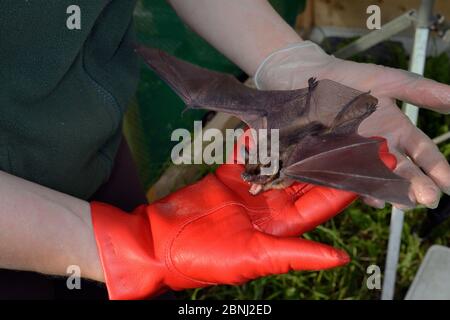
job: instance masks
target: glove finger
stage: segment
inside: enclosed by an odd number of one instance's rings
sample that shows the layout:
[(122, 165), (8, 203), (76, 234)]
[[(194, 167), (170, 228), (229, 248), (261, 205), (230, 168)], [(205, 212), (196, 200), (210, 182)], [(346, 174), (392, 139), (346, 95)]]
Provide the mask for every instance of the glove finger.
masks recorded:
[(435, 144), (420, 130), (412, 126), (410, 132), (404, 136), (401, 142), (407, 154), (414, 162), (418, 167), (422, 168), (426, 175), (431, 178), (436, 185), (443, 191), (448, 194), (450, 194), (450, 167), (448, 162)]
[(385, 206), (385, 201), (371, 197), (365, 196), (360, 199), (367, 205), (373, 207), (377, 209), (383, 209)]
[(283, 274), (293, 270), (299, 271), (302, 270), (319, 270), (332, 268), (347, 264), (350, 260), (349, 256), (343, 251), (324, 244), (304, 239), (294, 238), (282, 238), (266, 234), (260, 233), (254, 239), (253, 243), (257, 244), (255, 249), (260, 251), (259, 259), (255, 259), (253, 267), (256, 268), (258, 276), (265, 276), (275, 274)]
[(317, 226), (329, 220), (341, 212), (355, 200), (358, 198), (357, 194), (347, 191), (340, 190), (319, 186), (315, 186), (303, 195), (300, 196), (294, 204), (295, 210), (297, 212), (296, 219), (292, 219), (290, 222), (291, 227), (288, 234), (284, 235), (300, 235), (315, 228)]
[[(410, 199), (414, 202), (422, 204), (430, 208), (434, 208), (438, 205), (440, 193), (439, 189), (434, 182), (417, 167), (412, 161), (402, 154), (398, 152), (395, 152), (398, 162), (397, 166), (394, 172), (410, 181), (411, 182), (410, 195)], [(396, 206), (400, 208), (397, 204), (393, 204)]]
[(380, 158), (383, 162), (389, 169), (393, 170), (396, 168), (397, 162), (395, 155), (390, 152), (388, 146), (387, 141), (384, 137), (374, 136), (370, 138), (374, 139), (379, 140), (379, 156)]
[(376, 90), (375, 95), (386, 95), (418, 106), (427, 108), (442, 113), (450, 113), (450, 86), (438, 82), (430, 79), (427, 79), (416, 74), (403, 70), (386, 67), (377, 66), (379, 73), (378, 79), (384, 79), (381, 87)]

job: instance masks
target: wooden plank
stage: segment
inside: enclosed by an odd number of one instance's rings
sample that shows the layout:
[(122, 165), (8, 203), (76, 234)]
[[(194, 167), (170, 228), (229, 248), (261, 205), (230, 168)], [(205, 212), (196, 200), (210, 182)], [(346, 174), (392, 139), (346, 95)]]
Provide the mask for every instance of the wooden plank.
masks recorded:
[(307, 1), (305, 9), (302, 13), (298, 15), (296, 22), (296, 29), (299, 33), (301, 37), (306, 39), (309, 38), (309, 34), (315, 24), (314, 17), (315, 17), (314, 8), (314, 0), (310, 0), (308, 1)]
[[(338, 27), (357, 28), (366, 29), (366, 20), (368, 16), (366, 10), (369, 5), (378, 5), (381, 9), (381, 19), (383, 24), (389, 21), (411, 9), (418, 9), (420, 4), (420, 0), (392, 0), (388, 1), (384, 0), (309, 0), (307, 7), (311, 7), (299, 16), (296, 27), (300, 30), (306, 25), (308, 26), (308, 21), (313, 21), (315, 27), (325, 26)], [(446, 0), (437, 0), (434, 12), (443, 14), (445, 17), (450, 18), (450, 1)], [(312, 11), (313, 17), (310, 17)]]

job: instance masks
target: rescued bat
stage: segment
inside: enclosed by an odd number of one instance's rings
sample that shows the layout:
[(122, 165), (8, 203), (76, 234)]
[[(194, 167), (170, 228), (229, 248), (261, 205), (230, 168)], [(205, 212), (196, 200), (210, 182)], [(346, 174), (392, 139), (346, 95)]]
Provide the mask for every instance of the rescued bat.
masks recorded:
[(200, 108), (228, 113), (239, 118), (254, 129), (279, 129), (279, 170), (271, 175), (260, 175), (261, 165), (247, 165), (242, 177), (251, 184), (250, 192), (255, 194), (263, 190), (289, 185), (295, 180), (345, 190), (395, 203), (411, 206), (412, 204), (408, 196), (409, 182), (395, 174), (385, 166), (379, 157), (380, 139), (365, 138), (357, 134), (357, 129), (362, 121), (376, 110), (378, 100), (369, 94), (345, 86), (333, 81), (309, 79), (307, 88), (294, 90), (262, 91), (247, 87), (232, 76), (206, 69), (176, 58), (158, 49), (136, 46), (136, 52), (142, 56), (148, 66), (180, 96), (188, 108)]

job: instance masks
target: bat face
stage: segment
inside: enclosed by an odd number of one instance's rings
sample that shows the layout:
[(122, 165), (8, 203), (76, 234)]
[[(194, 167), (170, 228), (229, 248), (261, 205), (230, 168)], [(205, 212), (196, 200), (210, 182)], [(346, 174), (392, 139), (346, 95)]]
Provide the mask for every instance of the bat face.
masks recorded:
[(326, 79), (318, 81), (311, 77), (308, 82), (308, 87), (296, 90), (274, 91), (261, 91), (247, 87), (231, 76), (202, 68), (176, 58), (160, 50), (137, 45), (136, 52), (143, 57), (147, 65), (173, 89), (186, 104), (187, 108), (200, 108), (228, 113), (239, 118), (253, 129), (279, 129), (279, 156), (280, 170), (271, 175), (261, 175), (261, 164), (246, 165), (242, 178), (250, 184), (250, 193), (255, 194), (268, 189), (285, 187), (295, 181), (300, 181), (345, 190), (395, 203), (413, 206), (409, 196), (409, 182), (391, 172), (384, 164), (379, 157), (380, 140), (361, 137), (356, 133), (360, 123), (376, 110), (377, 99), (371, 95)]

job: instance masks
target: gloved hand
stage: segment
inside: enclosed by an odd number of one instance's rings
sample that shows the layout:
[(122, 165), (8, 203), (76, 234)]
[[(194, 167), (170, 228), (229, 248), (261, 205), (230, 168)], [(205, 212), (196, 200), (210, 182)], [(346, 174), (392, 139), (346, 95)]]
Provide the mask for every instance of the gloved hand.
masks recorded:
[[(296, 183), (282, 190), (270, 190), (253, 197), (248, 191), (249, 185), (242, 180), (240, 175), (244, 168), (237, 163), (219, 166), (215, 174), (210, 174), (200, 181), (176, 192), (155, 203), (138, 207), (131, 215), (107, 204), (92, 202), (91, 207), (93, 225), (110, 299), (136, 299), (150, 297), (168, 289), (179, 290), (221, 284), (237, 285), (262, 276), (285, 273), (291, 270), (315, 270), (336, 267), (347, 263), (350, 259), (345, 252), (325, 245), (296, 237), (338, 214), (357, 197), (353, 193), (302, 183)], [(388, 152), (386, 143), (380, 147), (380, 157), (388, 167), (395, 168), (395, 157)]]
[[(358, 63), (342, 60), (326, 54), (320, 47), (309, 41), (304, 41), (280, 50), (272, 54), (261, 63), (255, 75), (255, 81), (258, 88), (268, 90), (282, 90), (306, 87), (308, 78), (327, 79), (336, 81), (364, 92), (369, 91), (379, 99), (379, 106), (376, 112), (362, 122), (359, 129), (360, 134), (367, 137), (374, 136), (381, 136), (387, 139), (390, 152), (396, 156), (398, 163), (395, 172), (411, 181), (411, 188), (410, 197), (412, 201), (422, 204), (432, 208), (437, 206), (441, 190), (450, 195), (450, 168), (447, 161), (432, 141), (420, 130), (414, 126), (395, 104), (395, 98), (404, 101), (443, 113), (450, 113), (450, 87), (409, 72), (372, 64)], [(384, 207), (384, 202), (380, 200), (365, 198), (365, 202), (376, 207)]]

